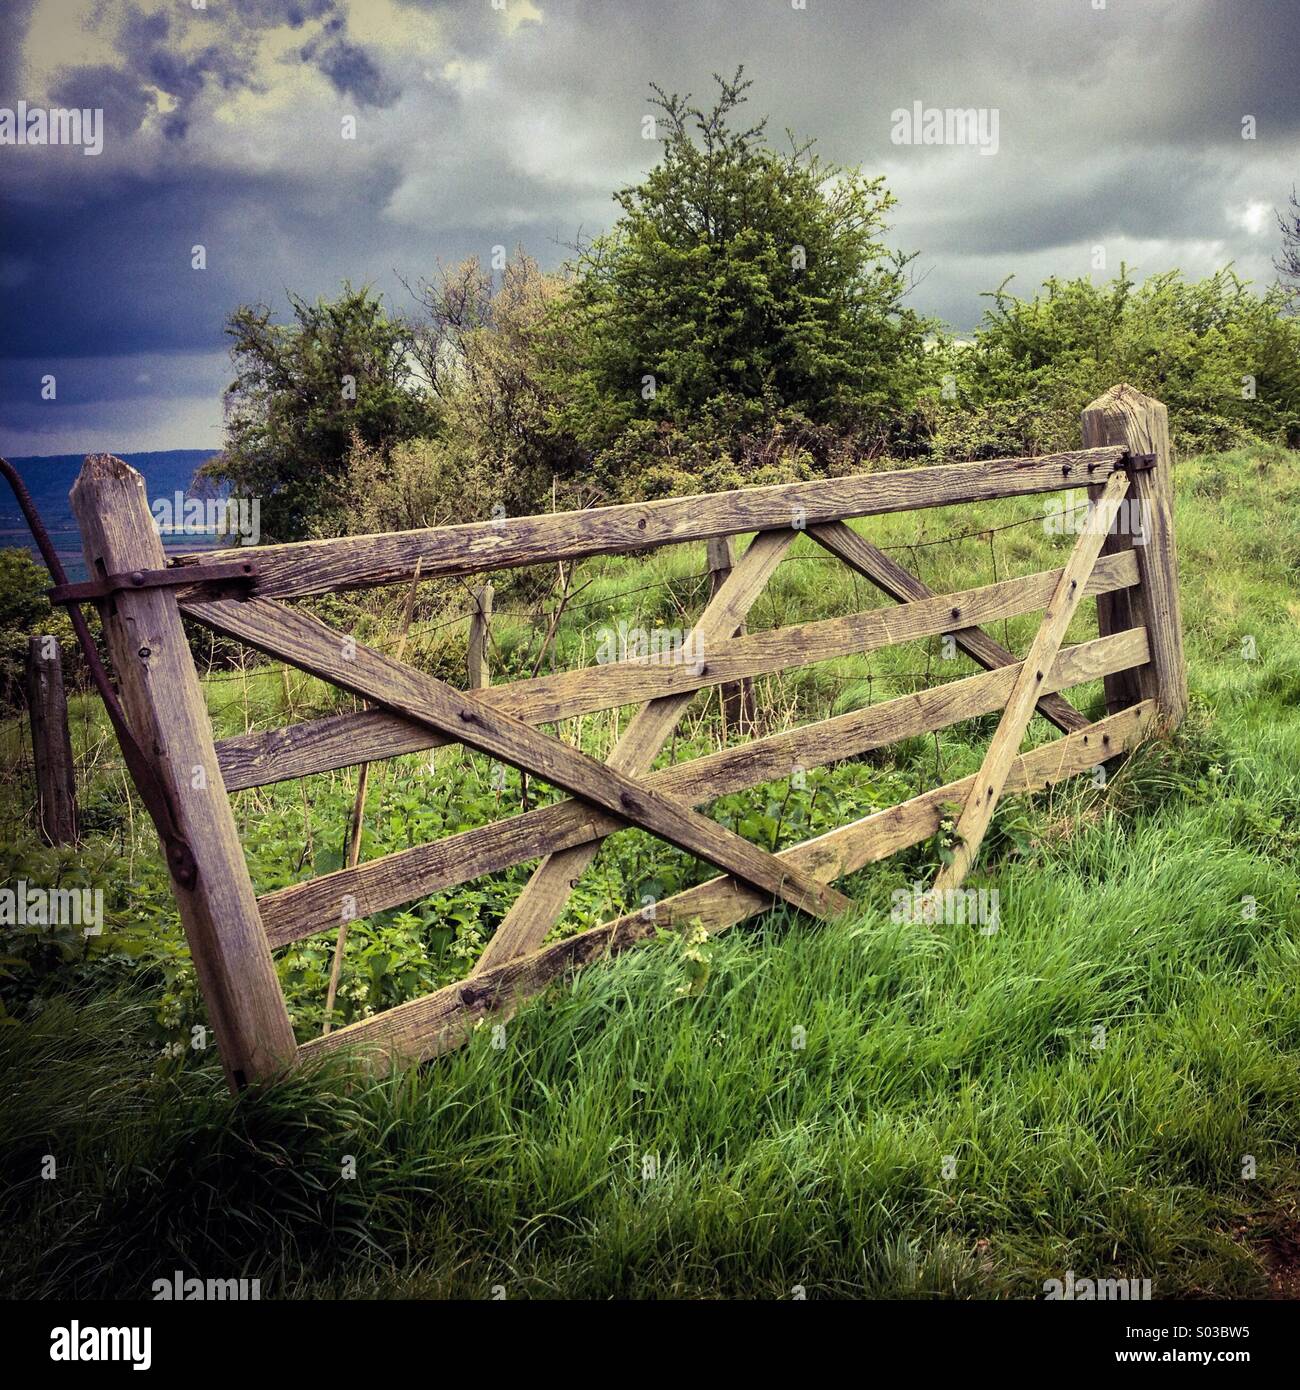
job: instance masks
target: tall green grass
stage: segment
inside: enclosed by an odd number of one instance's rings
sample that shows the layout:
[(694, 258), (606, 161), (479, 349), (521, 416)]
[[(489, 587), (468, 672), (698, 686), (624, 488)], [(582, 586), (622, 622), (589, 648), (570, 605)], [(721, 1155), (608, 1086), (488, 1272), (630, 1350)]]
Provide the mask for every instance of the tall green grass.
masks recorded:
[[(1300, 713), (1295, 456), (1253, 449), (1180, 464), (1177, 515), (1193, 713), (1177, 738), (1142, 749), (1098, 788), (1085, 779), (1000, 811), (980, 875), (1001, 894), (998, 931), (892, 922), (891, 892), (930, 870), (925, 847), (854, 877), (855, 917), (828, 927), (777, 912), (708, 944), (705, 977), (692, 986), (677, 938), (586, 969), (455, 1055), (391, 1078), (375, 1079), (341, 1062), (232, 1101), (211, 1062), (159, 1069), (155, 1036), (156, 980), (74, 974), (77, 992), (44, 991), (0, 1036), (1, 1262), (12, 1294), (141, 1296), (170, 1271), (261, 1278), (264, 1296), (389, 1295), (556, 1297), (818, 1296), (1031, 1297), (1064, 1273), (1152, 1278), (1155, 1295), (1264, 1295), (1269, 1270), (1242, 1232), (1285, 1222), (1300, 1190)], [(623, 590), (657, 577), (640, 617), (663, 620), (698, 599), (700, 557), (685, 548), (644, 561), (603, 559), (558, 655), (577, 660), (593, 623), (632, 619)], [(917, 645), (809, 672), (767, 692), (797, 714), (825, 701), (888, 697), (888, 678), (929, 662), (935, 680), (969, 669)], [(815, 617), (877, 602), (836, 566), (796, 558), (750, 626)], [(904, 750), (864, 778), (956, 776), (978, 764), (988, 721)], [(918, 551), (923, 576), (936, 590), (989, 580), (987, 540)], [(1046, 564), (1059, 545), (1029, 525), (999, 533), (997, 561), (1010, 574)], [(953, 525), (948, 516), (880, 518), (871, 535), (901, 545)], [(1024, 501), (989, 510), (992, 525), (1033, 514)], [(1009, 644), (1022, 650), (1035, 619), (1008, 624)], [(278, 678), (264, 677), (267, 721), (275, 722)], [(592, 720), (582, 731), (594, 746), (613, 732)], [(249, 704), (218, 709), (246, 722)]]

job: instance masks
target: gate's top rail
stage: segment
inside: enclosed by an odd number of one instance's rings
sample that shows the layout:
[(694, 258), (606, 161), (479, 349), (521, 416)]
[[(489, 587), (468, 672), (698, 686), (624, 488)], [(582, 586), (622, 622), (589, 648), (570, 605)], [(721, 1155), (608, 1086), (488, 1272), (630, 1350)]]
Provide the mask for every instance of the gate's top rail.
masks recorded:
[[(281, 598), (384, 585), (409, 580), (419, 563), (421, 578), (450, 577), (693, 541), (746, 532), (807, 525), (908, 510), (1048, 492), (1103, 483), (1130, 458), (1125, 445), (1109, 445), (1040, 456), (925, 467), (784, 484), (537, 516), (519, 517), (397, 533), (336, 538), (258, 547), (256, 595), (265, 598)], [(239, 551), (215, 550), (178, 556), (175, 563), (200, 569), (229, 562)]]

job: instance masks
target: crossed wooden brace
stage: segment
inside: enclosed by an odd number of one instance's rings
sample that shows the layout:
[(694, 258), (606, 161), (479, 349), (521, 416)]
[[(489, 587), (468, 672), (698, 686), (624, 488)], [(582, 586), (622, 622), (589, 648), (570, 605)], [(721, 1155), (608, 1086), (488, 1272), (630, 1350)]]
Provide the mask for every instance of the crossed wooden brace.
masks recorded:
[(498, 711), (440, 681), (339, 634), (312, 616), (269, 599), (192, 602), (187, 611), (218, 631), (292, 663), (359, 696), (385, 706), (560, 787), (704, 859), (750, 885), (823, 918), (847, 910), (848, 898), (799, 869), (785, 864), (714, 821), (549, 735)]
[[(472, 973), (480, 974), (539, 946), (564, 909), (575, 882), (595, 858), (602, 840), (596, 840), (546, 856), (493, 934)], [(733, 636), (799, 534), (794, 528), (760, 532), (696, 622), (692, 640), (706, 652), (710, 643)], [(933, 597), (931, 589), (841, 520), (808, 528), (812, 538), (891, 597), (904, 602)], [(686, 692), (650, 700), (637, 714), (610, 755), (609, 764), (629, 774), (645, 774), (678, 723), (694, 692)], [(955, 643), (987, 669), (1015, 663), (1015, 656), (977, 626), (954, 632)], [(1037, 703), (1041, 712), (1067, 734), (1087, 726), (1089, 720), (1059, 694), (1044, 694)]]

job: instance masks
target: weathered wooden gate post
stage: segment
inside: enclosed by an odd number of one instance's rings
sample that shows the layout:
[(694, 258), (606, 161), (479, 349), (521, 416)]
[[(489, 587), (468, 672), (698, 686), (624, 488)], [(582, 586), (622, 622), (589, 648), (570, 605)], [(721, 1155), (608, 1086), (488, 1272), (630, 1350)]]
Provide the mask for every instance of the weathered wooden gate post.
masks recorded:
[(37, 798), (37, 819), (39, 834), (51, 845), (75, 844), (77, 839), (77, 815), (74, 765), (69, 731), (60, 642), (52, 634), (29, 637), (27, 672), (27, 690), (31, 723)]
[(475, 606), (470, 619), (468, 642), (467, 688), (472, 690), (486, 688), (491, 685), (489, 650), (489, 627), (492, 614), (494, 593), (492, 584), (487, 582), (472, 593)]
[[(173, 878), (173, 888), (227, 1077), (235, 1089), (288, 1068), (296, 1056), (296, 1044), (255, 899), (253, 887), (218, 764), (203, 690), (185, 637), (175, 591), (167, 588), (121, 590), (99, 604), (127, 718), (146, 756), (152, 758), (171, 802), (177, 825), (192, 849), (199, 873), (191, 888)], [(121, 460), (105, 454), (87, 457), (70, 497), (80, 527), (86, 562), (91, 578), (164, 568), (166, 558), (148, 507), (142, 476)]]
[[(1136, 538), (1128, 526), (1107, 537), (1102, 554), (1132, 548), (1138, 565), (1140, 585), (1098, 597), (1099, 633), (1103, 636), (1135, 626), (1146, 626), (1152, 659), (1146, 666), (1105, 677), (1108, 712), (1113, 713), (1146, 697), (1157, 701), (1164, 724), (1171, 729), (1181, 721), (1187, 709), (1187, 682), (1183, 645), (1173, 513), (1173, 476), (1166, 406), (1123, 383), (1110, 389), (1082, 411), (1083, 445), (1089, 448), (1121, 443), (1133, 454), (1155, 454), (1155, 466), (1134, 472), (1130, 497), (1144, 532)], [(1089, 488), (1090, 501), (1096, 502), (1102, 489), (1097, 485)]]

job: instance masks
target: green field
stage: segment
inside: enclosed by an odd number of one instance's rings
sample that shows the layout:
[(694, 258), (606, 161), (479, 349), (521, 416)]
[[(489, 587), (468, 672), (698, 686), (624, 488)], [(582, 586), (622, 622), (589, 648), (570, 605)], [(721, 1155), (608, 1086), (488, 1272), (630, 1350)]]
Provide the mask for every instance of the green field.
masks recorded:
[[(11, 1295), (140, 1297), (170, 1272), (260, 1279), (264, 1296), (612, 1297), (788, 1296), (1029, 1297), (1063, 1276), (1151, 1278), (1155, 1297), (1293, 1292), (1300, 1218), (1300, 489), (1294, 452), (1260, 447), (1179, 462), (1176, 517), (1192, 710), (1181, 730), (1093, 778), (1001, 805), (972, 884), (999, 891), (998, 931), (892, 923), (891, 893), (934, 875), (941, 847), (923, 844), (848, 880), (856, 915), (830, 927), (778, 911), (709, 942), (694, 962), (674, 936), (583, 971), (455, 1055), (376, 1081), (346, 1060), (233, 1101), (211, 1050), (188, 1046), (203, 1015), (148, 819), (126, 795), (117, 751), (91, 698), (73, 701), (87, 843), (78, 855), (40, 849), (31, 839), (23, 725), (0, 729), (6, 767), (3, 879), (103, 888), (106, 931), (0, 928), (1, 1260)], [(776, 784), (717, 802), (710, 813), (768, 848), (788, 845), (976, 769), (996, 719), (984, 718), (810, 774), (802, 790)], [(356, 925), (340, 994), (344, 1020), (360, 1018), (464, 975), (527, 875), (527, 866)], [(1045, 535), (1039, 498), (859, 523), (939, 593), (1062, 563), (1073, 538)], [(558, 795), (453, 748), (375, 769), (363, 853), (367, 858), (490, 820)], [(553, 656), (562, 665), (589, 664), (610, 625), (685, 626), (707, 594), (703, 546), (682, 546), (647, 559), (608, 557), (580, 565)], [(356, 773), (350, 770), (237, 795), (236, 812), (259, 892), (339, 866)], [(758, 681), (763, 733), (971, 673), (931, 640)], [(697, 862), (634, 831), (609, 840), (557, 931), (569, 933), (713, 875)], [(873, 607), (881, 596), (802, 540), (750, 616), (751, 630)], [(209, 702), (219, 734), (273, 726), (334, 708), (319, 682), (259, 667), (211, 675)], [(333, 941), (331, 932), (279, 953), (281, 977), (300, 1038), (319, 1033)], [(528, 590), (500, 589), (493, 656), (501, 680), (527, 674), (540, 655)], [(421, 612), (412, 649), (423, 668), (459, 678), (466, 625)], [(713, 750), (722, 736), (716, 700), (697, 699), (662, 762)], [(607, 752), (630, 710), (570, 721), (559, 732), (597, 755)], [(337, 616), (392, 640), (393, 607)], [(1023, 653), (1039, 617), (996, 625), (995, 636)], [(1103, 711), (1098, 685), (1072, 692), (1091, 715)], [(1089, 602), (1067, 640), (1096, 635)], [(1056, 734), (1036, 718), (1031, 743)]]

